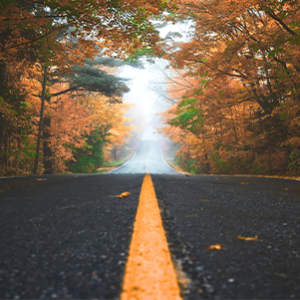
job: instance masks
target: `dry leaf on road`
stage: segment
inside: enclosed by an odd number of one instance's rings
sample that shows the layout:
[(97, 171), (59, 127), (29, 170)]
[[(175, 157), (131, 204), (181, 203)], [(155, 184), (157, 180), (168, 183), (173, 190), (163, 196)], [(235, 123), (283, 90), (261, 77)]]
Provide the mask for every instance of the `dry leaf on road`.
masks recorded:
[(246, 185), (250, 184), (248, 183), (250, 182), (241, 182), (241, 184)]
[(70, 254), (70, 252), (66, 250), (62, 249), (63, 250), (59, 250), (60, 253), (69, 254)]
[(251, 241), (262, 241), (260, 238), (259, 240), (257, 236), (253, 237), (247, 237), (239, 236), (236, 238), (240, 240)]
[(130, 192), (124, 192), (117, 196), (118, 197), (123, 198), (124, 197), (128, 197), (130, 194)]
[(222, 245), (220, 244), (214, 244), (216, 245), (206, 246), (207, 248), (207, 250), (222, 250)]

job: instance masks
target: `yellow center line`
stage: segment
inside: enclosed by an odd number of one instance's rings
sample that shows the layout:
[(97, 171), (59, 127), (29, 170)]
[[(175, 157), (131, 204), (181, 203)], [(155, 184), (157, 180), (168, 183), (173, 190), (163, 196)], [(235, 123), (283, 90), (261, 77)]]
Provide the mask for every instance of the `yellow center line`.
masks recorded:
[(167, 242), (153, 185), (150, 174), (146, 174), (143, 183), (139, 200), (139, 204), (135, 221), (133, 234), (130, 247), (125, 273), (123, 285), (123, 290), (121, 296), (121, 300), (178, 300), (182, 300), (173, 263), (171, 257)]

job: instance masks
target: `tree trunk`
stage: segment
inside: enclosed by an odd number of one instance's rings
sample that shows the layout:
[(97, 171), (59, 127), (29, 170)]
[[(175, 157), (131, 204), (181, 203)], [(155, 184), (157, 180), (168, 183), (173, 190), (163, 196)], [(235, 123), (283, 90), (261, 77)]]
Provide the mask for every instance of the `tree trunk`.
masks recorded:
[[(53, 166), (52, 157), (53, 153), (51, 148), (50, 145), (50, 140), (51, 136), (50, 132), (51, 124), (51, 117), (49, 116), (45, 116), (44, 119), (43, 124), (44, 122), (43, 131), (43, 145), (44, 165), (44, 170), (45, 168), (44, 174), (53, 174)], [(49, 100), (47, 98), (47, 102), (50, 101), (50, 97)]]
[(34, 163), (33, 174), (37, 174), (38, 165), (39, 159), (41, 138), (43, 123), (44, 106), (45, 100), (46, 90), (47, 74), (48, 68), (46, 64), (45, 63), (44, 70), (42, 88), (41, 107), (40, 115), (40, 119), (38, 131), (37, 143), (35, 159)]
[(2, 92), (1, 90), (4, 88), (6, 80), (6, 65), (2, 62), (0, 62), (0, 92), (0, 96), (2, 96)]
[(7, 136), (5, 133), (4, 138), (4, 159), (5, 173), (7, 173), (8, 167), (8, 147), (7, 140)]
[(205, 153), (205, 162), (206, 160), (205, 165), (205, 172), (203, 173), (209, 174), (210, 169), (210, 165), (208, 161), (207, 163), (208, 157), (207, 153)]
[(115, 162), (117, 159), (117, 149), (118, 148), (114, 147), (112, 152), (113, 154), (113, 158)]

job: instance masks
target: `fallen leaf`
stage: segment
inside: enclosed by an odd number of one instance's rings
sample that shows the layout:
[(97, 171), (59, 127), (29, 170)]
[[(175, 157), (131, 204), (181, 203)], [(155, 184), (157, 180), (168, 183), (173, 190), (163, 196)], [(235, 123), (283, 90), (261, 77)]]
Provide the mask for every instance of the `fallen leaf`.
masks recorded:
[(12, 197), (9, 197), (5, 198), (5, 200), (9, 200), (13, 198)]
[(220, 244), (214, 244), (216, 245), (206, 246), (207, 248), (207, 250), (222, 250), (222, 245)]
[(128, 197), (130, 194), (130, 192), (124, 192), (117, 196), (118, 197), (123, 198), (124, 197)]
[(92, 272), (92, 277), (95, 277), (96, 276), (96, 272), (94, 272), (96, 271)]
[(284, 188), (284, 190), (288, 190), (288, 188)]
[(236, 238), (240, 240), (251, 241), (262, 241), (260, 238), (259, 240), (257, 236), (253, 237), (247, 237), (239, 236)]
[(46, 178), (36, 178), (37, 181), (46, 181), (48, 179)]
[(283, 273), (275, 273), (276, 276), (287, 278), (287, 275)]
[(66, 250), (59, 250), (59, 252), (67, 254), (70, 254), (70, 252)]
[(250, 184), (248, 183), (250, 182), (241, 182), (241, 184), (246, 185)]

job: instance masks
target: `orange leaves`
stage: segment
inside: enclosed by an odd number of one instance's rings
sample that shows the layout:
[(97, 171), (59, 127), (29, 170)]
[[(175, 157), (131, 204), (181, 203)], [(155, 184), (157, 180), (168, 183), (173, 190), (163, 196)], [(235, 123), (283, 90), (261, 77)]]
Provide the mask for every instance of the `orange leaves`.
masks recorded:
[(114, 195), (104, 197), (106, 198), (122, 198), (127, 197), (132, 193), (128, 192), (124, 192), (118, 195)]
[(257, 236), (253, 237), (244, 237), (239, 235), (238, 237), (237, 235), (237, 239), (239, 240), (252, 241), (262, 241), (260, 238), (259, 240)]
[[(6, 30), (12, 34), (1, 43), (5, 51), (0, 52), (0, 60), (2, 60), (2, 55), (9, 53), (11, 55), (16, 52), (17, 47), (20, 52), (34, 46), (37, 41), (39, 46), (34, 48), (39, 55), (43, 55), (50, 49), (45, 49), (44, 54), (41, 48), (47, 48), (49, 44), (51, 49), (55, 55), (51, 58), (56, 59), (56, 54), (60, 57), (61, 52), (55, 52), (60, 43), (55, 44), (56, 36), (58, 32), (65, 29), (68, 25), (76, 23), (81, 25), (79, 28), (73, 27), (72, 34), (77, 40), (73, 38), (72, 43), (78, 42), (82, 37), (86, 35), (92, 38), (83, 40), (88, 46), (81, 49), (85, 53), (79, 53), (81, 57), (83, 56), (87, 57), (95, 51), (97, 40), (109, 40), (111, 45), (106, 50), (110, 52), (115, 51), (114, 55), (118, 52), (123, 52), (126, 46), (133, 45), (136, 41), (135, 36), (132, 32), (138, 30), (138, 34), (143, 37), (144, 46), (153, 44), (158, 40), (158, 36), (149, 19), (149, 15), (158, 15), (164, 8), (160, 1), (154, 1), (148, 0), (144, 1), (142, 7), (139, 1), (122, 1), (112, 10), (109, 2), (102, 0), (97, 0), (97, 6), (94, 1), (66, 0), (57, 1), (53, 0), (47, 1), (37, 1), (27, 2), (21, 1), (18, 5), (5, 3), (0, 3), (0, 9), (2, 13), (0, 19), (0, 33)], [(55, 12), (57, 22), (51, 22), (49, 15)], [(41, 38), (36, 38), (35, 30), (41, 33)], [(67, 46), (68, 51), (72, 52), (76, 47)], [(128, 26), (133, 20), (138, 26)], [(131, 11), (130, 18), (127, 17), (126, 11)], [(99, 17), (106, 22), (99, 22)], [(67, 39), (61, 41), (67, 43)], [(117, 28), (116, 24), (121, 24)]]
[(242, 185), (248, 185), (250, 183), (248, 182), (241, 182)]
[[(124, 116), (132, 107), (132, 105), (127, 103), (110, 103), (109, 98), (99, 93), (93, 93), (88, 97), (84, 97), (83, 104), (89, 113), (89, 121), (92, 126), (100, 126), (104, 127), (109, 128), (106, 138), (106, 142), (104, 145), (104, 149), (105, 159), (109, 161), (110, 155), (110, 151), (113, 152), (116, 148), (121, 146), (128, 141), (129, 137), (131, 136), (131, 132), (134, 128), (134, 126), (128, 124), (132, 119)], [(119, 100), (122, 101), (121, 97)], [(111, 159), (115, 160), (114, 158)]]
[[(169, 94), (175, 103), (168, 113), (163, 115), (165, 124), (170, 126), (163, 129), (166, 135), (172, 133), (171, 138), (181, 146), (178, 152), (183, 166), (202, 173), (237, 174), (288, 172), (296, 175), (300, 173), (299, 160), (300, 131), (299, 104), (300, 73), (296, 71), (300, 66), (299, 37), (296, 33), (299, 29), (300, 10), (294, 8), (299, 6), (297, 1), (285, 1), (283, 6), (272, 0), (266, 7), (259, 1), (216, 1), (211, 7), (211, 1), (193, 1), (193, 5), (186, 5), (188, 1), (175, 0), (178, 10), (177, 15), (194, 18), (194, 35), (185, 42), (165, 46), (166, 57), (174, 68), (180, 69), (175, 76), (169, 79)], [(171, 122), (183, 111), (180, 104), (192, 99), (198, 104), (189, 106), (190, 111), (201, 108), (188, 125)], [(283, 137), (279, 138), (284, 129), (288, 133)], [(283, 146), (288, 146), (294, 150), (283, 150)], [(240, 30), (236, 31), (236, 24), (240, 24)], [(276, 11), (275, 16), (271, 14), (272, 9)], [(281, 96), (275, 96), (280, 90)], [(178, 51), (173, 51), (175, 45)], [(267, 162), (272, 161), (271, 167)], [(269, 103), (264, 99), (270, 99)], [(184, 113), (183, 117), (189, 117)], [(256, 149), (260, 149), (259, 155)]]
[[(250, 237), (246, 237), (238, 235), (236, 238), (236, 239), (244, 241), (263, 241), (257, 237), (259, 236)], [(207, 249), (208, 250), (223, 250), (223, 245), (218, 243), (219, 244), (208, 245), (204, 245)]]
[(117, 196), (118, 197), (120, 198), (127, 197), (130, 195), (130, 192), (124, 192)]
[(222, 250), (222, 244), (216, 244), (214, 245), (206, 246), (207, 248), (207, 250)]

